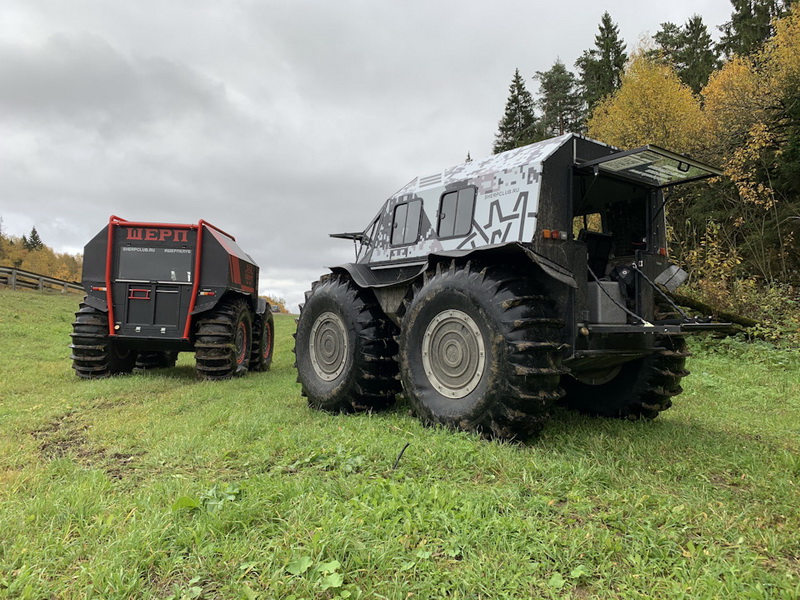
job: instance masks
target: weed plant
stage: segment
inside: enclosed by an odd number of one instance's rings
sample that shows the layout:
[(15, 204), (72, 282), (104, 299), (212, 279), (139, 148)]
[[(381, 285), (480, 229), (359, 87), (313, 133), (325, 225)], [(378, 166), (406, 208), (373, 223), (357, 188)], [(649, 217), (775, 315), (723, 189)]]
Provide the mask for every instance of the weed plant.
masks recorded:
[(182, 353), (175, 368), (93, 381), (79, 380), (70, 368), (68, 344), (76, 297), (0, 290), (0, 597), (37, 599), (334, 598), (708, 598), (797, 599), (800, 595), (800, 361), (796, 352), (732, 341), (695, 343), (688, 367), (693, 371), (674, 407), (652, 422), (601, 420), (558, 410), (539, 439), (526, 444), (486, 442), (473, 435), (421, 427), (402, 402), (386, 413), (343, 416), (309, 410), (294, 379), (291, 317), (277, 316), (276, 358), (271, 371), (219, 383), (195, 380), (192, 355)]

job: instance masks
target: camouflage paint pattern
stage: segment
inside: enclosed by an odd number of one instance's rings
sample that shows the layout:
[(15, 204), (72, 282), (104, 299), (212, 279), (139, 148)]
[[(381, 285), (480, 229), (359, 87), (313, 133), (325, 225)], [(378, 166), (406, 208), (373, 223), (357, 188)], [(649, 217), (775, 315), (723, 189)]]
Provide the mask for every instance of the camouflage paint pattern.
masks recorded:
[[(480, 160), (464, 163), (435, 174), (415, 178), (386, 201), (383, 207), (366, 231), (358, 259), (358, 263), (376, 263), (423, 259), (432, 253), (455, 250), (466, 250), (496, 244), (519, 241), (531, 242), (536, 229), (542, 168), (542, 163), (559, 148), (573, 138), (573, 133), (505, 152)], [(471, 187), (476, 189), (475, 207), (470, 231), (465, 235), (440, 240), (437, 234), (438, 213), (441, 199), (445, 193)], [(407, 244), (392, 244), (395, 210), (397, 206), (415, 200), (421, 200), (422, 206), (419, 234), (415, 242)]]

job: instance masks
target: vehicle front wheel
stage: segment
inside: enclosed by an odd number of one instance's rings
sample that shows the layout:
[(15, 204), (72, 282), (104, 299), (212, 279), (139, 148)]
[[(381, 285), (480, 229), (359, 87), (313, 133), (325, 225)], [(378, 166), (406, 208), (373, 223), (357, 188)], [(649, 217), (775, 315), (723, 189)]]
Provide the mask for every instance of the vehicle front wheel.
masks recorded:
[(447, 269), (437, 268), (436, 274), (428, 274), (421, 286), (406, 303), (399, 342), (400, 372), (404, 389), (414, 412), (423, 422), (477, 432), (488, 437), (519, 440), (531, 437), (540, 431), (554, 403), (562, 394), (559, 381), (563, 372), (557, 334), (564, 323), (555, 318), (551, 300), (531, 278), (514, 276), (508, 268), (488, 267), (480, 271), (469, 263), (461, 267), (454, 262)]
[(178, 351), (138, 351), (135, 366), (136, 370), (148, 370), (164, 368), (170, 368), (174, 367), (177, 361)]
[(393, 403), (400, 388), (397, 378), (395, 327), (383, 312), (371, 291), (360, 289), (344, 275), (332, 274), (323, 277), (313, 285), (302, 307), (295, 336), (296, 366), (303, 393), (312, 407), (332, 412), (348, 412), (383, 408)]
[(77, 376), (86, 379), (96, 379), (118, 374), (129, 373), (133, 370), (136, 358), (136, 352), (121, 345), (109, 335), (108, 314), (82, 302), (73, 323), (72, 342), (70, 346), (72, 350), (71, 359)]
[(252, 341), (252, 320), (250, 308), (243, 299), (222, 301), (218, 306), (204, 314), (197, 320), (195, 345), (196, 371), (199, 378), (213, 380), (226, 379), (236, 375), (242, 375), (247, 372), (250, 361)]
[(272, 313), (268, 307), (267, 312), (262, 315), (256, 315), (253, 327), (253, 342), (250, 361), (250, 371), (268, 371), (272, 364), (274, 349), (274, 318)]

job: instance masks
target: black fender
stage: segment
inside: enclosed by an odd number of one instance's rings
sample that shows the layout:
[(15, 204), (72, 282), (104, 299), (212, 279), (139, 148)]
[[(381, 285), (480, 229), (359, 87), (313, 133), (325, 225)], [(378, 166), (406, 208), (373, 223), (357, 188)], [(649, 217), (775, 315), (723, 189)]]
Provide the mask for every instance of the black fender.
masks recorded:
[(271, 309), (268, 304), (265, 298), (258, 297), (257, 299), (255, 312), (257, 315), (261, 315), (265, 314), (268, 310), (271, 311)]
[(107, 299), (104, 291), (102, 297), (93, 292), (89, 291), (85, 297), (84, 301), (87, 305), (92, 307), (103, 312), (108, 312), (108, 306)]
[(200, 314), (213, 309), (219, 304), (228, 298), (232, 296), (245, 299), (251, 310), (256, 311), (260, 302), (264, 300), (257, 297), (253, 300), (253, 295), (237, 290), (228, 290), (217, 296), (206, 296), (202, 303), (197, 304), (190, 314), (193, 318)]
[(474, 249), (459, 250), (433, 253), (429, 254), (424, 261), (416, 261), (412, 263), (391, 265), (383, 265), (381, 270), (373, 270), (368, 264), (356, 263), (349, 263), (329, 268), (333, 273), (346, 272), (358, 287), (368, 289), (378, 289), (406, 285), (440, 262), (448, 262), (453, 259), (463, 258), (467, 260), (480, 257), (494, 261), (506, 260), (523, 257), (537, 265), (549, 278), (576, 290), (578, 286), (571, 272), (567, 269), (518, 242), (502, 243)]

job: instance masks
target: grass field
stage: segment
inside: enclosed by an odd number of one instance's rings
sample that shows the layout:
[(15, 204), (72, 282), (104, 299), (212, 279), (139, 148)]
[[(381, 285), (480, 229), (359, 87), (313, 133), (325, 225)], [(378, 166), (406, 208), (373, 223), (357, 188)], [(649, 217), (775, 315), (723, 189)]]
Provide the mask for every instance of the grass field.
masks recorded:
[(277, 317), (277, 352), (272, 371), (225, 382), (197, 382), (191, 355), (182, 354), (176, 368), (96, 381), (78, 381), (70, 367), (68, 343), (77, 296), (0, 290), (0, 598), (309, 598), (765, 598), (800, 598), (800, 359), (797, 353), (732, 342), (695, 344), (688, 367), (693, 373), (673, 408), (653, 422), (621, 422), (557, 412), (539, 440), (523, 445), (487, 442), (470, 435), (420, 427), (402, 403), (389, 413), (337, 417), (309, 410), (294, 380), (291, 317)]

